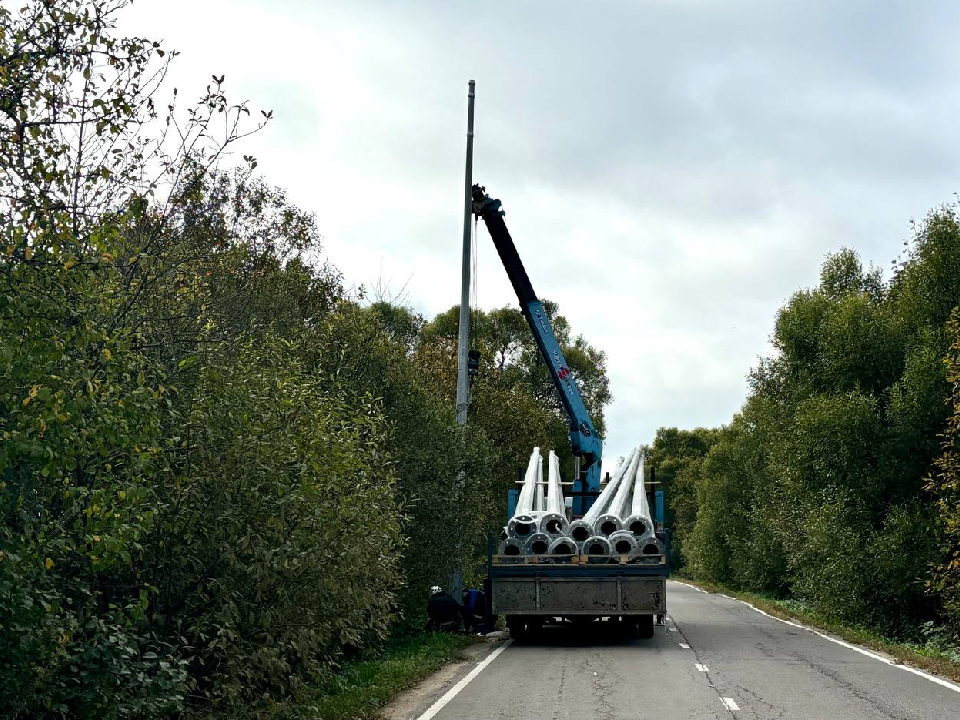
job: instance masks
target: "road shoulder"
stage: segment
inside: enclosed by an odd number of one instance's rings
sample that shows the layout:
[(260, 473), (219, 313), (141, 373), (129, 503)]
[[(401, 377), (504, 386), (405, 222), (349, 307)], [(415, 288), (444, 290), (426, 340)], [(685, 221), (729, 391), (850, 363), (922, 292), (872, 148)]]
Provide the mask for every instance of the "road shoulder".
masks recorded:
[(455, 660), (445, 665), (439, 670), (396, 696), (380, 709), (379, 716), (384, 720), (416, 720), (490, 655), (505, 644), (508, 639), (506, 633), (492, 633), (482, 641), (469, 646), (463, 650), (461, 659)]

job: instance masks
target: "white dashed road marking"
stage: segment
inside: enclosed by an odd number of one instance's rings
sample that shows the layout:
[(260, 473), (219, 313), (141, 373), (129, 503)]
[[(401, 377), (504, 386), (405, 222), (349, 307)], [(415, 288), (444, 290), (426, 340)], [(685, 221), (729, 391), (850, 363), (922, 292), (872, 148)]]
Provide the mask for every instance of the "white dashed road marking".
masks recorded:
[(726, 706), (728, 710), (733, 711), (739, 711), (740, 709), (736, 702), (731, 698), (725, 697), (721, 697), (722, 702)]
[(695, 663), (695, 665), (698, 671), (703, 672), (708, 672), (709, 668), (704, 665), (699, 663)]
[(684, 649), (690, 649), (690, 648), (689, 644), (681, 642), (680, 644), (679, 642), (679, 646)]

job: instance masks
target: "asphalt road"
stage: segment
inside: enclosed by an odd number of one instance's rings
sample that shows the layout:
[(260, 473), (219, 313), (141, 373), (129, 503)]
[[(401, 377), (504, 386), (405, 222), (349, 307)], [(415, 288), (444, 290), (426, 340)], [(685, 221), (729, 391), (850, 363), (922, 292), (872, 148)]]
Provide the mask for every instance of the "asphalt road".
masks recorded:
[(668, 585), (668, 626), (657, 627), (653, 640), (625, 640), (595, 624), (589, 631), (577, 633), (569, 628), (546, 628), (538, 641), (509, 645), (431, 717), (435, 720), (476, 720), (497, 718), (531, 720), (590, 720), (750, 718), (796, 720), (874, 720), (879, 719), (960, 720), (960, 692), (866, 654), (766, 616), (737, 601), (672, 582)]

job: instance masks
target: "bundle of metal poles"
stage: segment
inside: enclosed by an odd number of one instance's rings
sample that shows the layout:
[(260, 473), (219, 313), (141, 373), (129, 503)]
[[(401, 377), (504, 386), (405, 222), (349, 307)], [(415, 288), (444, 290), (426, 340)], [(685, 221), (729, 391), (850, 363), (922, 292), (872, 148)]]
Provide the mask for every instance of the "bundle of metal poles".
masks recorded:
[(532, 450), (514, 513), (505, 528), (499, 552), (508, 555), (569, 555), (634, 556), (663, 554), (663, 545), (655, 533), (644, 482), (644, 453), (638, 445), (626, 458), (621, 458), (613, 474), (594, 503), (583, 517), (570, 522), (566, 514), (557, 456), (549, 451), (547, 481), (543, 480), (543, 460), (538, 446)]

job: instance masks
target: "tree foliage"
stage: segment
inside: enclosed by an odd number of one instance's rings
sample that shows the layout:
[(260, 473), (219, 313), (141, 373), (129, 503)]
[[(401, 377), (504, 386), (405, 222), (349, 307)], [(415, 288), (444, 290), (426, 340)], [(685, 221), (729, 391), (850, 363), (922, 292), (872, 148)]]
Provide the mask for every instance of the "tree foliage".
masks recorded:
[[(920, 620), (936, 619), (938, 612), (955, 613), (956, 581), (952, 566), (957, 541), (950, 476), (953, 438), (945, 397), (955, 379), (942, 360), (950, 347), (944, 325), (960, 299), (960, 231), (953, 207), (937, 208), (918, 227), (890, 282), (883, 282), (879, 270), (865, 270), (853, 250), (842, 250), (825, 258), (818, 287), (795, 293), (777, 315), (773, 342), (777, 354), (760, 362), (750, 375), (751, 391), (741, 411), (717, 432), (701, 460), (665, 443), (655, 444), (665, 470), (678, 463), (689, 469), (671, 478), (681, 550), (692, 574), (752, 590), (802, 598), (821, 611), (843, 621), (873, 625), (888, 632), (917, 635)], [(930, 482), (938, 503), (932, 504), (924, 486), (940, 447), (938, 437), (948, 427), (937, 478)], [(658, 439), (678, 433), (661, 429)]]
[[(376, 648), (401, 625), (419, 627), (427, 587), (446, 580), (459, 557), (474, 581), (482, 568), (486, 534), (503, 522), (506, 488), (532, 445), (567, 447), (565, 432), (517, 311), (477, 313), (480, 341), (503, 351), (480, 372), (470, 430), (457, 427), (453, 409), (454, 367), (446, 313), (428, 323), (409, 309), (348, 294), (336, 268), (315, 262), (323, 247), (315, 218), (252, 173), (257, 160), (245, 155), (243, 168), (224, 168), (227, 149), (270, 118), (226, 99), (224, 78), (215, 76), (197, 103), (184, 109), (159, 95), (171, 55), (151, 40), (115, 37), (115, 19), (128, 0), (29, 0), (19, 14), (0, 6), (0, 631), (0, 715), (7, 717), (141, 718), (259, 712), (337, 667), (346, 657)], [(596, 414), (609, 399), (602, 353), (575, 337), (557, 313), (574, 368), (583, 375)]]
[(954, 309), (948, 323), (949, 351), (945, 359), (947, 379), (951, 387), (949, 402), (949, 416), (946, 429), (942, 436), (942, 453), (936, 460), (937, 473), (930, 480), (928, 487), (934, 495), (938, 513), (937, 529), (942, 562), (935, 568), (930, 581), (930, 588), (942, 597), (944, 608), (955, 629), (960, 629), (960, 310)]
[(698, 497), (693, 483), (703, 459), (715, 441), (717, 434), (716, 429), (698, 428), (691, 431), (679, 430), (675, 428), (660, 428), (657, 432), (653, 445), (648, 449), (646, 465), (647, 479), (651, 480), (652, 469), (656, 469), (656, 481), (662, 485), (655, 489), (663, 490), (666, 500), (666, 512), (665, 523), (672, 529), (671, 546), (671, 563), (676, 567), (682, 566), (684, 554), (683, 550), (697, 517)]

